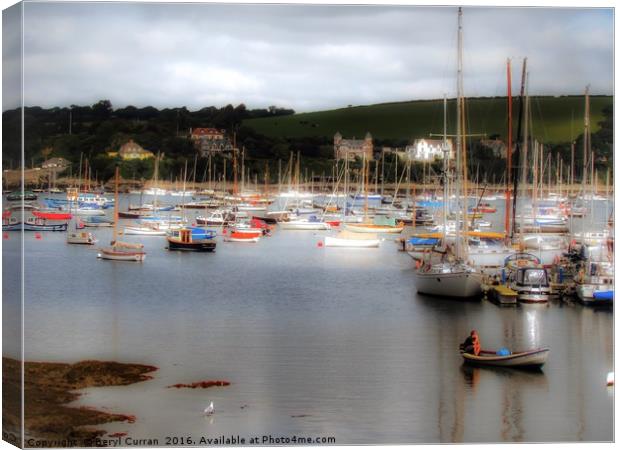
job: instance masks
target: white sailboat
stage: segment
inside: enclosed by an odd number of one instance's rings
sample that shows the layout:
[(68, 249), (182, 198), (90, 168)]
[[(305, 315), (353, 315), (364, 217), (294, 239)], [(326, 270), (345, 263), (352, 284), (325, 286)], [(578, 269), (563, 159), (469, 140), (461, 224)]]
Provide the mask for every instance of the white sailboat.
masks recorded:
[[(465, 212), (467, 208), (467, 198), (465, 194), (463, 207), (457, 204), (456, 211), (456, 231), (455, 252), (452, 256), (448, 251), (444, 256), (444, 260), (438, 264), (426, 263), (422, 264), (414, 273), (417, 291), (420, 293), (445, 297), (462, 298), (472, 298), (481, 296), (481, 274), (466, 262), (463, 253), (468, 247), (461, 242), (460, 217), (462, 207)], [(464, 119), (464, 104), (462, 96), (462, 8), (458, 9), (458, 42), (457, 97), (456, 176), (456, 198), (458, 203), (461, 198), (461, 183), (463, 179), (463, 174), (461, 170), (461, 162), (463, 158), (464, 142), (462, 138)], [(445, 116), (444, 112), (444, 173), (448, 172), (448, 162), (449, 152), (446, 133)], [(444, 183), (444, 198), (448, 198), (447, 187), (448, 183)], [(443, 210), (445, 224), (447, 215), (447, 206)], [(444, 229), (444, 244), (445, 242), (445, 227)]]
[(113, 238), (110, 246), (108, 247), (98, 249), (97, 257), (101, 259), (123, 261), (131, 261), (140, 262), (144, 261), (146, 254), (143, 250), (143, 245), (141, 244), (125, 243), (117, 240), (118, 230), (118, 189), (119, 169), (117, 165), (115, 172), (115, 196), (114, 219), (114, 223)]
[[(378, 248), (381, 241), (374, 233), (357, 232), (347, 229), (341, 231), (335, 236), (326, 236), (324, 240), (324, 245), (328, 247), (365, 248)], [(344, 192), (347, 193), (348, 187), (348, 158), (345, 158), (344, 171)], [(345, 196), (344, 204), (342, 211), (342, 223), (344, 223), (346, 215), (347, 198)]]

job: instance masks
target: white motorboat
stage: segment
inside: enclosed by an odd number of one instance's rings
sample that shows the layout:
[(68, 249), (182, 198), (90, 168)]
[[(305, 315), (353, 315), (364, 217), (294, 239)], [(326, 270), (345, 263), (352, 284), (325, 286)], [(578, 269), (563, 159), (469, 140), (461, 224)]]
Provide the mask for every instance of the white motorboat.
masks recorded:
[(613, 263), (608, 261), (588, 261), (575, 277), (575, 290), (579, 301), (587, 305), (608, 304), (612, 304), (614, 293), (614, 270)]

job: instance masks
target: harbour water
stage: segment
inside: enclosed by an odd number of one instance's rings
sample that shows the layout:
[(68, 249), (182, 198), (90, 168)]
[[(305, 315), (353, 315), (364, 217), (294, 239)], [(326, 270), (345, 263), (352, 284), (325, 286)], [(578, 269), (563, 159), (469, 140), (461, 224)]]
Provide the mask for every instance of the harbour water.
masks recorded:
[[(253, 244), (223, 242), (220, 235), (215, 254), (169, 253), (163, 237), (127, 236), (127, 241), (144, 243), (147, 256), (144, 264), (97, 260), (95, 248), (65, 244), (65, 233), (25, 234), (25, 360), (76, 362), (85, 358), (157, 365), (153, 380), (128, 386), (87, 389), (76, 404), (137, 416), (137, 422), (102, 425), (109, 432), (126, 432), (134, 439), (157, 439), (162, 446), (168, 437), (215, 438), (220, 436), (335, 437), (335, 444), (480, 442), (609, 441), (613, 439), (613, 389), (605, 386), (606, 373), (613, 370), (613, 312), (563, 302), (502, 308), (487, 301), (463, 302), (417, 295), (412, 275), (413, 261), (386, 235), (379, 249), (320, 248), (317, 244), (327, 232), (274, 230), (273, 235)], [(549, 346), (549, 358), (541, 373), (464, 367), (457, 347), (473, 327), (480, 332), (483, 347), (520, 349)], [(19, 250), (19, 233), (9, 233), (3, 244), (5, 290), (16, 289), (6, 262), (16, 260)], [(229, 380), (230, 386), (205, 389), (173, 389), (166, 386), (202, 380)], [(20, 297), (5, 298), (4, 333), (18, 329), (14, 319)], [(111, 229), (94, 229), (101, 245), (109, 243)], [(201, 412), (213, 400), (217, 413), (207, 418)]]

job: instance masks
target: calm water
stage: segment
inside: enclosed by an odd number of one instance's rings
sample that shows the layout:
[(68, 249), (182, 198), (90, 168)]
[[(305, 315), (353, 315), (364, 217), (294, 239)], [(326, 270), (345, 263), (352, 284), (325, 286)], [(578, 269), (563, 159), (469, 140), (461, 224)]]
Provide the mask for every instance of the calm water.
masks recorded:
[[(70, 361), (101, 359), (150, 364), (160, 367), (151, 381), (124, 387), (88, 389), (78, 403), (137, 416), (136, 424), (108, 424), (106, 430), (128, 432), (133, 438), (159, 438), (162, 445), (166, 436), (216, 437), (221, 435), (260, 436), (334, 436), (337, 444), (517, 441), (609, 441), (613, 439), (613, 390), (605, 386), (606, 373), (613, 370), (613, 313), (560, 302), (504, 309), (486, 301), (469, 303), (417, 296), (412, 274), (413, 263), (387, 236), (380, 249), (337, 249), (316, 247), (326, 232), (278, 231), (256, 244), (226, 243), (219, 238), (216, 254), (188, 254), (165, 251), (165, 237), (127, 236), (128, 241), (145, 243), (148, 258), (141, 264), (97, 260), (95, 249), (65, 244), (65, 233), (44, 233), (39, 241), (32, 232), (26, 235), (26, 267), (25, 340), (27, 360)], [(542, 373), (463, 368), (457, 346), (473, 327), (480, 331), (483, 346), (519, 348), (550, 346), (551, 353)], [(19, 235), (13, 232), (4, 243), (5, 333), (19, 329), (14, 317), (18, 310), (9, 264), (18, 254)], [(232, 382), (230, 387), (202, 390), (166, 389), (166, 385), (221, 378)], [(202, 411), (213, 400), (217, 413), (211, 418), (202, 417)], [(111, 230), (93, 230), (103, 244), (110, 240)], [(15, 347), (5, 346), (5, 354), (14, 355)]]

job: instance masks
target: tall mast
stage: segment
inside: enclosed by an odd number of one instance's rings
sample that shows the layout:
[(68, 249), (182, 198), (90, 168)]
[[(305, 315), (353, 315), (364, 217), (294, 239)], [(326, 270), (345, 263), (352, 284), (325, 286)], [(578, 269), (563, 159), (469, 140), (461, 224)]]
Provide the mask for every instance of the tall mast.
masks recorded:
[[(516, 159), (522, 161), (522, 164), (526, 165), (526, 164), (520, 154), (520, 147), (523, 141), (527, 139), (527, 132), (525, 133), (525, 137), (523, 140), (522, 132), (522, 128), (524, 108), (524, 97), (526, 78), (526, 74), (527, 58), (524, 58), (522, 71), (522, 75), (520, 93), (520, 106), (518, 119), (517, 136), (517, 144), (515, 149)], [(517, 193), (517, 187), (518, 177), (513, 175), (512, 179), (513, 181), (513, 191), (512, 214), (513, 219), (516, 216)], [(514, 236), (516, 229), (516, 222), (513, 220), (512, 225), (511, 237)], [(525, 116), (526, 127), (527, 127), (528, 117), (526, 113)], [(525, 150), (523, 155), (526, 155)]]
[(233, 190), (232, 192), (235, 197), (238, 194), (237, 175), (237, 149), (233, 147)]
[(208, 163), (207, 167), (208, 173), (208, 189), (211, 190), (212, 188), (212, 155), (210, 151), (208, 153)]
[(505, 202), (505, 232), (506, 236), (509, 236), (510, 230), (510, 210), (511, 188), (512, 155), (512, 109), (511, 80), (511, 66), (510, 59), (507, 59), (507, 97), (508, 119), (508, 127), (507, 150), (506, 156), (507, 160), (506, 185)]
[(366, 153), (363, 153), (363, 159), (362, 157), (363, 164), (362, 171), (363, 169), (362, 178), (362, 183), (363, 187), (362, 192), (363, 192), (365, 196), (364, 211), (364, 222), (366, 222), (368, 218), (368, 202), (367, 179), (367, 168)]
[(382, 148), (381, 157), (381, 195), (383, 196), (384, 192), (384, 188), (385, 170), (384, 172), (385, 164), (385, 152)]
[(197, 167), (198, 153), (196, 153), (195, 156), (193, 172), (193, 182), (192, 189), (195, 190), (196, 190), (196, 177)]
[[(443, 141), (442, 145), (443, 155), (443, 179), (444, 183), (443, 188), (443, 232), (442, 241), (445, 246), (446, 238), (447, 219), (448, 211), (449, 191), (448, 187), (449, 173), (448, 175), (449, 165), (449, 149), (447, 141), (447, 95), (444, 93), (443, 106)], [(414, 211), (413, 223), (415, 227), (415, 213)], [(415, 205), (415, 197), (414, 199), (414, 207)]]
[(119, 167), (120, 166), (116, 165), (115, 170), (115, 193), (114, 216), (114, 225), (112, 243), (113, 246), (116, 242), (118, 231), (118, 222), (119, 218), (118, 211), (118, 205), (119, 201), (118, 196), (119, 174)]
[(587, 170), (588, 158), (588, 150), (590, 143), (590, 121), (589, 88), (589, 84), (585, 90), (585, 105), (584, 122), (583, 155), (582, 187), (582, 195), (585, 195), (586, 189)]
[(241, 176), (242, 174), (241, 183), (241, 188), (242, 192), (245, 191), (245, 172), (244, 174), (245, 168), (245, 148), (243, 145), (242, 150), (241, 169)]
[(456, 186), (456, 199), (457, 203), (456, 212), (456, 220), (455, 229), (456, 233), (455, 250), (457, 258), (461, 255), (460, 249), (461, 245), (460, 238), (460, 205), (461, 197), (462, 155), (462, 127), (461, 117), (462, 111), (462, 25), (462, 7), (458, 8), (458, 42), (457, 49), (458, 53), (457, 60), (457, 121), (456, 144), (456, 171), (457, 175)]

